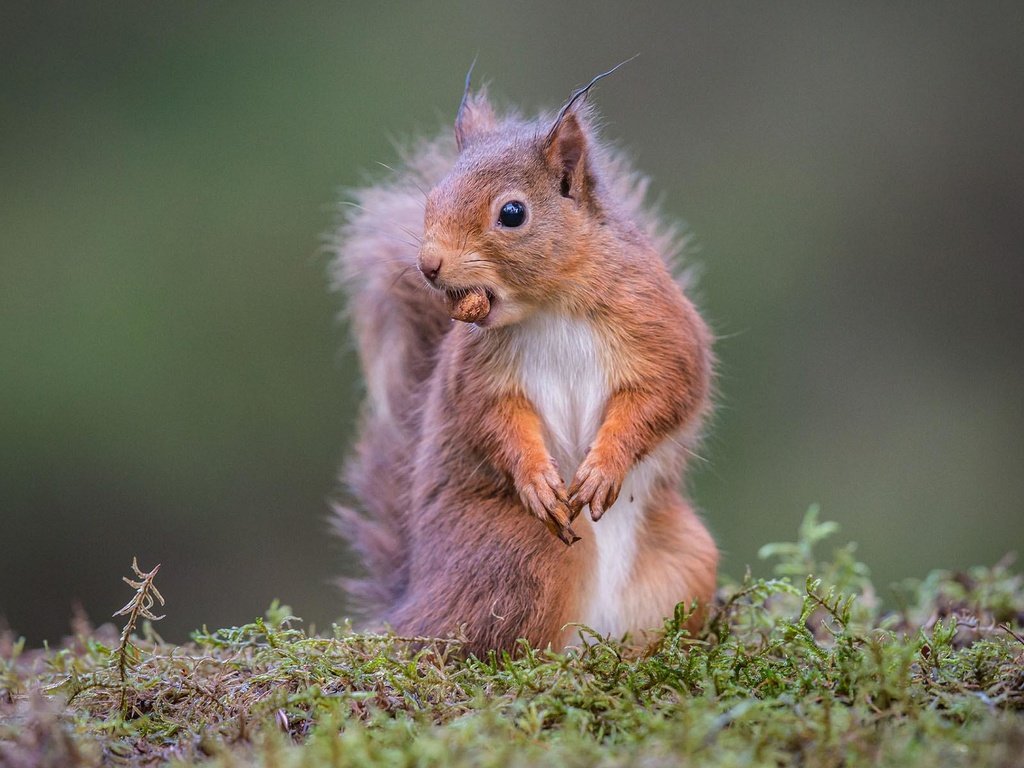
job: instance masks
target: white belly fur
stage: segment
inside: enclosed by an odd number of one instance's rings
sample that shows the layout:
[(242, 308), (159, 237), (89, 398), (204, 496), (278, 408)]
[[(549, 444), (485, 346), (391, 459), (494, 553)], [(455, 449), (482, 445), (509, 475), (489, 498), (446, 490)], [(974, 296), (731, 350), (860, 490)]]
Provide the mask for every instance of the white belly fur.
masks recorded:
[[(521, 326), (516, 350), (522, 386), (545, 424), (547, 444), (565, 482), (570, 481), (597, 433), (610, 392), (607, 375), (602, 360), (600, 340), (586, 321), (548, 315), (529, 319)], [(597, 553), (596, 574), (584, 586), (583, 612), (578, 620), (603, 634), (619, 636), (632, 629), (627, 588), (634, 564), (643, 509), (656, 475), (656, 463), (653, 457), (639, 463), (626, 478), (617, 501), (593, 527)]]

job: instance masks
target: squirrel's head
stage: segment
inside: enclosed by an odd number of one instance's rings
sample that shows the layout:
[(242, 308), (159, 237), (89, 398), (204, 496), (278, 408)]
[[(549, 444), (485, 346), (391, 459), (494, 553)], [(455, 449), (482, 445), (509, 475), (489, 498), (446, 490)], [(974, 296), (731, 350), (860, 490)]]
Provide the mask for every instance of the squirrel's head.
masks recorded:
[(576, 92), (554, 119), (525, 122), (516, 119), (498, 120), (484, 92), (469, 94), (468, 85), (454, 127), (459, 154), (453, 168), (427, 195), (423, 236), (417, 264), (430, 285), (446, 294), (451, 308), (466, 292), (486, 293), (485, 310), (473, 318), (480, 327), (514, 324), (542, 306), (564, 298), (566, 280), (571, 280), (603, 215), (598, 194), (590, 111), (584, 104), (585, 89)]

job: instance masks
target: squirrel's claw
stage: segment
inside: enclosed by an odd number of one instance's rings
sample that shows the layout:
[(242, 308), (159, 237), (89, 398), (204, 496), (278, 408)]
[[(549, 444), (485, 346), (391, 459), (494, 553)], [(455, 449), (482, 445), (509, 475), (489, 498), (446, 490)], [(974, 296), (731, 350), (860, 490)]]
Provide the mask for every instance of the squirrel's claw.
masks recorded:
[(572, 528), (568, 513), (568, 507), (561, 503), (551, 510), (546, 510), (541, 514), (534, 513), (543, 522), (550, 532), (568, 546), (581, 539)]
[(542, 522), (552, 534), (569, 546), (580, 539), (571, 526), (571, 522), (574, 517), (569, 502), (569, 497), (561, 479), (554, 470), (541, 474), (535, 481), (525, 486), (520, 493), (521, 500), (530, 512)]
[(575, 533), (570, 524), (561, 525), (551, 517), (547, 517), (544, 521), (550, 532), (568, 546), (572, 546), (575, 542), (580, 540), (581, 537)]
[(569, 506), (573, 513), (573, 520), (584, 506), (589, 505), (592, 520), (596, 522), (602, 517), (605, 511), (613, 505), (618, 497), (621, 486), (621, 480), (618, 476), (603, 469), (588, 458), (580, 467), (569, 489)]

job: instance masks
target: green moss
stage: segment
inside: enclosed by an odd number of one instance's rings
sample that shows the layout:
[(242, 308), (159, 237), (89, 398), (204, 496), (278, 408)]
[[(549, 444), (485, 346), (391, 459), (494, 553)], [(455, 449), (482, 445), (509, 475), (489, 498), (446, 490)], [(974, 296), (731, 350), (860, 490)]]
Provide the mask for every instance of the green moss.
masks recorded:
[(121, 682), (116, 629), (83, 631), (64, 648), (28, 651), (8, 637), (0, 646), (0, 765), (207, 764), (215, 766), (392, 765), (794, 765), (1015, 765), (1024, 751), (1024, 580), (1004, 563), (959, 574), (939, 573), (903, 588), (898, 610), (882, 611), (864, 566), (854, 559), (852, 546), (837, 550), (823, 563), (815, 559), (814, 546), (835, 530), (811, 509), (796, 543), (769, 545), (762, 554), (775, 559), (777, 579), (751, 579), (723, 586), (718, 604), (698, 636), (685, 632), (685, 605), (666, 624), (663, 642), (643, 649), (583, 631), (580, 646), (564, 654), (521, 646), (521, 654), (460, 659), (457, 642), (356, 633), (342, 625), (325, 634), (307, 633), (286, 607), (275, 603), (264, 617), (244, 626), (196, 632), (188, 645), (167, 645), (145, 624)]

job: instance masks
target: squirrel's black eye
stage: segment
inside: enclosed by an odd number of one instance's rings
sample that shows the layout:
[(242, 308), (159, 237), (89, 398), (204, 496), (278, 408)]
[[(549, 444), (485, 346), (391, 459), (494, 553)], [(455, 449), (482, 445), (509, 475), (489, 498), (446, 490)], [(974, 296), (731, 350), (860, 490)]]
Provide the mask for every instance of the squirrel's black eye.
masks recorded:
[(506, 203), (501, 208), (498, 219), (499, 223), (505, 227), (518, 227), (524, 222), (526, 215), (526, 206), (521, 202), (513, 200)]

